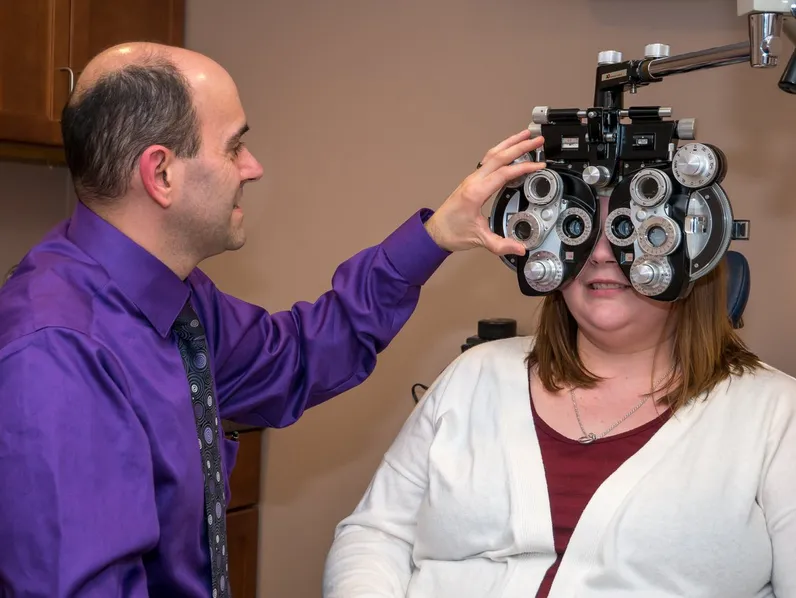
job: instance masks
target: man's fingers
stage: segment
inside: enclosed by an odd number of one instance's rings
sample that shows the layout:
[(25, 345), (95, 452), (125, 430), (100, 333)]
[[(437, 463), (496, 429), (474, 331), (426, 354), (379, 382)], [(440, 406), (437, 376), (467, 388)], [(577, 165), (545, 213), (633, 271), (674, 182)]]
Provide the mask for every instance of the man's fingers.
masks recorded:
[(524, 141), (504, 149), (497, 156), (498, 160), (503, 164), (508, 164), (522, 155), (534, 151), (544, 145), (544, 137), (536, 137), (536, 138)]
[(529, 138), (530, 130), (526, 129), (505, 139), (487, 152), (489, 154), (496, 154), (503, 150)]
[(508, 182), (517, 178), (546, 168), (546, 163), (542, 162), (521, 162), (517, 164), (510, 164), (497, 169), (484, 179), (483, 183), (485, 186), (485, 193), (487, 197), (484, 202), (503, 186)]
[(505, 139), (487, 151), (480, 163), (484, 164), (491, 160), (502, 151), (529, 139), (530, 133), (529, 129), (526, 129)]
[(485, 236), (482, 241), (485, 248), (496, 255), (500, 256), (505, 255), (517, 255), (521, 256), (525, 254), (525, 249), (522, 244), (512, 239), (508, 239), (494, 233), (489, 232)]
[(479, 171), (483, 176), (487, 176), (501, 167), (509, 164), (523, 155), (534, 151), (543, 145), (544, 139), (539, 137), (529, 140), (524, 140), (518, 143), (508, 147), (495, 154), (489, 155), (482, 161), (482, 167)]

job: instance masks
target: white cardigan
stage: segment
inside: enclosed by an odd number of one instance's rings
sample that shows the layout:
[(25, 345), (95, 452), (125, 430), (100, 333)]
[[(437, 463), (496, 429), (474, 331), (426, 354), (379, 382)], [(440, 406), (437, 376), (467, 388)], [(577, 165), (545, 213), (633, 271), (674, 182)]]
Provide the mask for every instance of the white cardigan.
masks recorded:
[[(489, 342), (466, 351), (443, 372), (416, 407), (387, 453), (356, 510), (339, 524), (326, 564), (323, 589), (324, 598), (533, 598), (555, 555), (546, 480), (530, 407), (525, 357), (532, 341), (528, 337)], [(586, 508), (574, 532), (552, 588), (549, 598), (598, 597), (747, 598), (769, 596), (796, 598), (796, 380), (772, 368), (722, 383), (707, 400), (695, 402), (668, 420), (652, 439), (602, 484)]]

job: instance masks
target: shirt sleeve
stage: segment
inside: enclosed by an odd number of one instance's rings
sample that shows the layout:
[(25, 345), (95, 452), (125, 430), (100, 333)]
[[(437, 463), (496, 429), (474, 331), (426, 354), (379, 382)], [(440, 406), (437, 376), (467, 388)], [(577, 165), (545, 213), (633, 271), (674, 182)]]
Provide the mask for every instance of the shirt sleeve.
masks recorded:
[(377, 354), (384, 350), (408, 320), (418, 303), (420, 288), (449, 254), (437, 246), (422, 225), (431, 212), (425, 210), (417, 213), (380, 244), (362, 251), (339, 266), (333, 275), (331, 289), (313, 303), (299, 302), (286, 311), (271, 314), (263, 309), (225, 294), (212, 287), (205, 295), (204, 317), (214, 357), (216, 380), (222, 417), (240, 423), (271, 427), (283, 427), (296, 422), (305, 410), (356, 386), (365, 380), (375, 368)]
[(783, 409), (774, 416), (774, 430), (769, 434), (770, 457), (762, 474), (760, 500), (770, 537), (773, 554), (772, 587), (774, 594), (778, 597), (796, 597), (796, 472), (796, 408), (793, 396), (788, 396), (788, 410)]
[(455, 361), (433, 383), (412, 412), (382, 460), (364, 495), (353, 512), (338, 525), (326, 560), (323, 578), (323, 598), (405, 598), (412, 572), (412, 555), (415, 542), (418, 513), (428, 488), (428, 454), (435, 435), (436, 412), (442, 395), (455, 367)]
[(81, 334), (67, 330), (49, 328), (29, 335), (0, 350), (0, 531), (0, 587), (4, 596), (24, 596), (28, 598), (96, 598), (105, 597), (144, 598), (148, 596), (146, 575), (140, 556), (157, 545), (158, 529), (149, 445), (144, 431), (125, 396), (126, 388), (121, 370), (106, 349)]

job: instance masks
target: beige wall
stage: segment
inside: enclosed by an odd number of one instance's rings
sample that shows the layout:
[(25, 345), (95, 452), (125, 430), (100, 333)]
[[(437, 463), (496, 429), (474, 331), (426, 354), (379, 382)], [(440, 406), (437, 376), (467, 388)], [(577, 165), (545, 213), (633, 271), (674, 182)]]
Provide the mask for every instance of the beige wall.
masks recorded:
[(49, 167), (0, 161), (0, 284), (8, 270), (20, 260), (28, 249), (35, 243), (54, 225), (67, 216), (74, 201), (74, 196), (66, 169), (61, 167)]
[[(405, 0), (401, 2), (296, 0), (288, 2), (190, 0), (187, 44), (218, 59), (236, 77), (252, 129), (247, 142), (265, 166), (265, 178), (245, 192), (249, 242), (243, 250), (211, 260), (204, 266), (223, 289), (276, 311), (325, 292), (335, 266), (365, 245), (377, 242), (420, 206), (438, 206), (494, 142), (528, 125), (533, 105), (588, 107), (592, 97), (595, 56), (600, 49), (617, 49), (638, 58), (647, 42), (668, 42), (676, 53), (744, 40), (747, 31), (731, 0), (561, 0), (543, 3), (533, 0)], [(336, 523), (355, 506), (383, 452), (412, 408), (410, 384), (429, 381), (455, 356), (480, 317), (515, 316), (527, 332), (536, 302), (521, 296), (507, 267), (481, 251), (452, 257), (425, 288), (418, 311), (380, 361), (375, 375), (359, 388), (309, 412), (296, 426), (267, 434), (262, 529), (261, 598), (318, 598), (324, 558)], [(736, 66), (676, 77), (640, 92), (630, 103), (671, 105), (676, 117), (697, 117), (699, 140), (718, 144), (729, 156), (730, 171), (725, 183), (739, 218), (752, 218), (752, 241), (735, 244), (751, 261), (754, 285), (743, 335), (768, 362), (796, 374), (794, 306), (796, 282), (787, 258), (796, 254), (796, 198), (791, 188), (796, 112), (793, 98), (775, 89), (779, 74)], [(11, 263), (49, 224), (64, 215), (66, 177), (63, 171), (1, 165), (0, 267)]]

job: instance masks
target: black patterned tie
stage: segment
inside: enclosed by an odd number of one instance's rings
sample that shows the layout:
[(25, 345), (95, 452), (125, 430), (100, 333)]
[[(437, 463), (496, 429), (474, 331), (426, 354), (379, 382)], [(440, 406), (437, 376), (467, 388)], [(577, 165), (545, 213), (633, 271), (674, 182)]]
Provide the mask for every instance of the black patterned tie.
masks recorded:
[(188, 379), (196, 422), (204, 481), (206, 526), (210, 558), (212, 590), (213, 598), (232, 598), (228, 580), (228, 564), (226, 521), (226, 506), (221, 468), (220, 437), (216, 401), (205, 333), (197, 315), (187, 302), (173, 327), (178, 339), (179, 348)]

